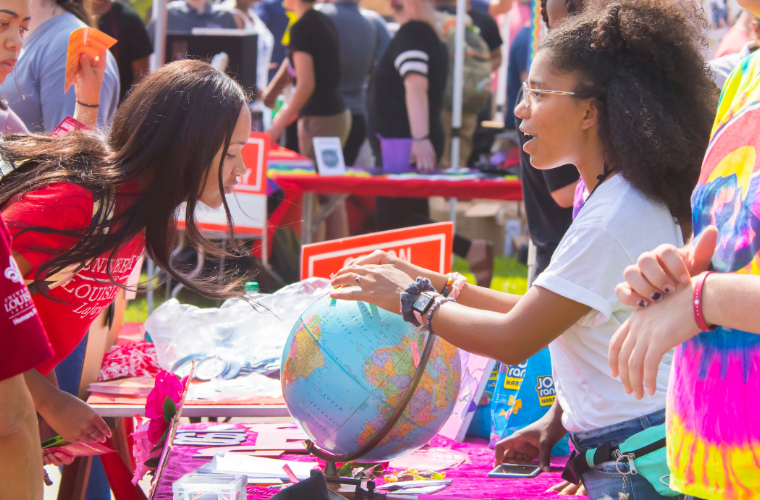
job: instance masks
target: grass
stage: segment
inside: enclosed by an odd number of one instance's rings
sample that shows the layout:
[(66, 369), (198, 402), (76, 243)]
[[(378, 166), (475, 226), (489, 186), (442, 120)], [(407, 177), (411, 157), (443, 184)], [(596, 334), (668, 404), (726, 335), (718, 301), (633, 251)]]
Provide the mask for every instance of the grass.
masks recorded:
[[(527, 278), (528, 270), (526, 265), (520, 264), (515, 258), (504, 256), (495, 258), (494, 273), (491, 285), (492, 289), (512, 294), (523, 295), (527, 289)], [(124, 322), (144, 322), (148, 316), (147, 303), (144, 294), (138, 294), (137, 299), (129, 301), (124, 317)], [(178, 294), (178, 300), (183, 303), (195, 305), (202, 308), (218, 307), (222, 304), (218, 301), (210, 300), (184, 290)], [(456, 257), (453, 264), (453, 271), (458, 272), (466, 276), (469, 282), (474, 283), (475, 281), (468, 264), (462, 258)], [(165, 287), (161, 286), (154, 293), (154, 307), (161, 305), (165, 300)], [(145, 282), (148, 278), (144, 273), (141, 277), (141, 282)]]

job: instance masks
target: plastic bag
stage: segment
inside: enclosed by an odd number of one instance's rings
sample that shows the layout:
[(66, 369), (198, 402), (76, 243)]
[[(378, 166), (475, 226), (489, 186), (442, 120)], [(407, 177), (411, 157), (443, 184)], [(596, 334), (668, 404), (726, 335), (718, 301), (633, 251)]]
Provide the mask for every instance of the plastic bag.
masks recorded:
[[(543, 417), (553, 404), (556, 397), (556, 392), (553, 379), (549, 349), (545, 348), (522, 364), (515, 366), (501, 364), (492, 405), (492, 427), (490, 448), (494, 448), (497, 442)], [(553, 447), (552, 456), (560, 456), (569, 455), (568, 439), (562, 439)]]
[[(253, 372), (278, 377), (283, 348), (291, 329), (302, 312), (317, 299), (332, 289), (328, 279), (312, 278), (288, 286), (271, 295), (260, 294), (255, 299), (272, 312), (267, 312), (259, 306), (257, 311), (243, 299), (229, 299), (219, 308), (200, 309), (191, 305), (182, 304), (173, 299), (161, 305), (146, 319), (145, 328), (154, 342), (159, 363), (162, 368), (179, 373), (187, 360), (215, 358), (216, 366), (204, 370), (210, 372), (226, 362), (231, 379), (238, 373), (242, 375)], [(196, 366), (196, 374), (201, 371), (199, 362)]]

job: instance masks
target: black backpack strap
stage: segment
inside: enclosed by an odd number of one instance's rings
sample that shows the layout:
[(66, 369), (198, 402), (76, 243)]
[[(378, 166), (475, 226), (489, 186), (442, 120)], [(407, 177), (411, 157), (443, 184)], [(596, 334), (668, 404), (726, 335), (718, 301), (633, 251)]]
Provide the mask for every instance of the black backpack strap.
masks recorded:
[(612, 446), (608, 441), (598, 448), (586, 450), (574, 450), (562, 474), (562, 479), (575, 484), (580, 484), (582, 475), (598, 465), (615, 459), (614, 453), (619, 450), (617, 446)]

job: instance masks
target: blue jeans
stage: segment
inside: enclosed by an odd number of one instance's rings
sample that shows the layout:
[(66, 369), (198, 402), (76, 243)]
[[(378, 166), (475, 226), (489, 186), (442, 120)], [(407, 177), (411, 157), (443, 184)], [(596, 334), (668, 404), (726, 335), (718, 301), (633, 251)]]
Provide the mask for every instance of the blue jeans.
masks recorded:
[[(595, 430), (570, 434), (574, 446), (578, 449), (584, 450), (598, 448), (608, 441), (613, 445), (618, 445), (630, 437), (648, 428), (663, 424), (665, 420), (665, 409), (648, 415)], [(623, 479), (624, 475), (617, 471), (618, 466), (622, 472), (629, 472), (629, 465), (622, 461), (619, 463), (607, 462), (583, 474), (581, 478), (590, 500), (601, 500), (606, 497), (617, 500), (619, 492), (623, 492)], [(659, 494), (647, 480), (640, 475), (627, 474), (625, 481), (625, 493), (629, 494), (629, 500), (659, 500), (663, 499), (674, 500), (683, 497), (665, 497)]]
[[(73, 352), (56, 366), (55, 370), (60, 389), (73, 395), (77, 395), (80, 382), (87, 341), (87, 335)], [(89, 481), (87, 489), (86, 500), (111, 500), (111, 492), (100, 457), (93, 457)]]

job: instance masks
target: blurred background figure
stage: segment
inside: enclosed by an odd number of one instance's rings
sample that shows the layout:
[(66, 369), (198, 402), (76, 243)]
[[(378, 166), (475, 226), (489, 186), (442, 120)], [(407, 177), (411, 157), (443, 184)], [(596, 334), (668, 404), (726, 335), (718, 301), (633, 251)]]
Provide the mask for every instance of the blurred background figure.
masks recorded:
[(122, 1), (106, 0), (88, 0), (83, 4), (87, 12), (95, 21), (97, 28), (118, 41), (110, 50), (118, 66), (120, 81), (120, 89), (119, 102), (123, 101), (132, 86), (140, 82), (149, 72), (150, 67), (149, 56), (153, 53), (153, 48), (142, 20), (132, 6)]
[[(472, 3), (468, 1), (465, 39), (464, 82), (462, 119), (460, 131), (460, 143), (459, 166), (466, 167), (473, 148), (473, 139), (478, 123), (478, 115), (484, 106), (490, 107), (490, 85), (491, 73), (497, 71), (502, 61), (501, 47), (503, 43), (498, 25), (491, 15), (473, 8)], [(448, 48), (449, 56), (449, 71), (446, 94), (442, 111), (442, 118), (445, 134), (445, 148), (439, 164), (440, 168), (450, 168), (451, 156), (450, 149), (453, 100), (448, 90), (453, 88), (453, 79), (455, 42), (456, 0), (435, 0), (436, 18), (441, 37)]]
[[(219, 5), (203, 0), (176, 0), (167, 4), (167, 32), (190, 33), (193, 28), (219, 28), (236, 29), (238, 26), (234, 15), (227, 9)], [(153, 23), (149, 27), (152, 36)]]
[[(33, 16), (24, 43), (24, 49), (20, 54), (14, 70), (14, 77), (0, 84), (0, 93), (31, 132), (51, 133), (66, 116), (74, 116), (76, 105), (76, 96), (73, 88), (63, 94), (69, 36), (77, 29), (91, 25), (91, 18), (80, 4), (64, 0), (31, 0)], [(119, 71), (113, 56), (109, 51), (101, 91), (96, 126), (104, 127), (110, 124), (119, 102)]]
[[(412, 138), (412, 161), (419, 171), (432, 171), (440, 160), (444, 150), (445, 137), (441, 114), (448, 71), (448, 55), (436, 29), (434, 12), (427, 0), (392, 0), (394, 15), (400, 27), (377, 67), (370, 82), (367, 103), (369, 140), (379, 165), (383, 164), (380, 142), (376, 134), (384, 138)], [(431, 223), (428, 200), (424, 198), (398, 198), (378, 197), (376, 201), (378, 229), (386, 230)], [(483, 240), (472, 241), (455, 234), (453, 252), (467, 260), (479, 285), (489, 287), (493, 269), (493, 255), (491, 247)]]
[(346, 165), (354, 166), (362, 145), (366, 139), (366, 85), (376, 65), (390, 43), (390, 34), (383, 18), (376, 13), (359, 7), (357, 0), (339, 0), (334, 2), (316, 5), (317, 10), (332, 19), (337, 29), (340, 48), (340, 61), (341, 73), (340, 90), (344, 101), (351, 113), (351, 129), (343, 151)]
[(744, 21), (741, 19), (745, 17), (749, 18), (749, 26), (750, 30), (747, 41), (738, 52), (725, 55), (714, 59), (709, 62), (710, 66), (714, 73), (714, 80), (718, 87), (722, 88), (732, 71), (746, 58), (758, 48), (758, 38), (760, 38), (760, 19), (747, 11), (744, 11), (736, 25)]

